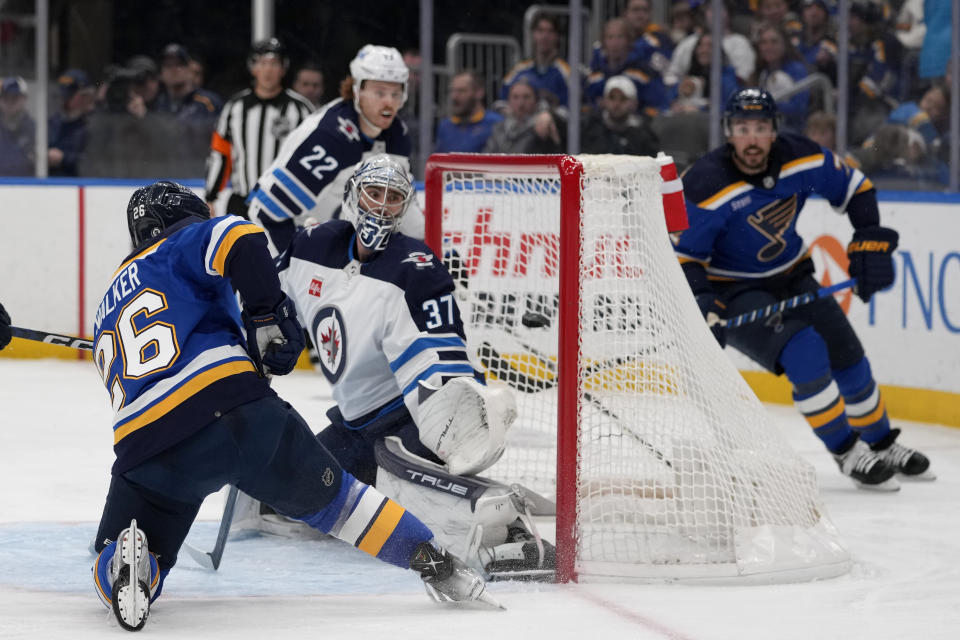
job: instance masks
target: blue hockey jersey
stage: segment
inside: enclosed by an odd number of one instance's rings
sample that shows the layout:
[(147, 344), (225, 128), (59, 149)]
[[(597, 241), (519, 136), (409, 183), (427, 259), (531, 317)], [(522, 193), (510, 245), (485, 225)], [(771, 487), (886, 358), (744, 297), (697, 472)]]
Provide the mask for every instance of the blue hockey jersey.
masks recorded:
[(250, 233), (263, 233), (263, 229), (233, 215), (205, 221), (190, 219), (171, 226), (159, 240), (124, 260), (97, 309), (94, 326), (94, 361), (109, 392), (115, 415), (113, 426), (116, 460), (112, 472), (121, 473), (193, 434), (222, 413), (249, 401), (273, 394), (267, 382), (258, 375), (248, 355), (237, 302), (225, 270), (237, 241)]
[(371, 260), (361, 263), (354, 258), (355, 229), (347, 220), (335, 220), (299, 231), (279, 264), (282, 288), (295, 303), (303, 325), (309, 331), (319, 352), (321, 369), (332, 386), (334, 398), (348, 424), (381, 408), (389, 410), (404, 402), (416, 421), (418, 417), (418, 381), (440, 386), (447, 377), (476, 375), (466, 353), (465, 335), (454, 293), (454, 283), (449, 273), (423, 242), (396, 232), (385, 249)]
[(850, 167), (832, 153), (806, 138), (781, 132), (771, 150), (768, 168), (763, 174), (749, 176), (742, 173), (734, 165), (727, 145), (709, 152), (688, 169), (682, 177), (690, 227), (675, 239), (675, 251), (681, 262), (696, 261), (704, 264), (708, 277), (714, 280), (732, 280), (766, 278), (787, 270), (807, 255), (807, 249), (796, 228), (797, 219), (807, 198), (814, 193), (824, 197), (839, 212), (843, 212), (854, 195), (874, 189), (871, 181), (858, 170)]
[(352, 102), (336, 99), (306, 119), (285, 139), (277, 156), (267, 171), (260, 177), (256, 186), (248, 197), (250, 219), (280, 222), (308, 215), (322, 221), (329, 219), (341, 204), (346, 181), (360, 162), (372, 155), (387, 153), (395, 156), (408, 166), (411, 149), (411, 142), (406, 125), (398, 118), (375, 139), (370, 139), (361, 132), (358, 114)]

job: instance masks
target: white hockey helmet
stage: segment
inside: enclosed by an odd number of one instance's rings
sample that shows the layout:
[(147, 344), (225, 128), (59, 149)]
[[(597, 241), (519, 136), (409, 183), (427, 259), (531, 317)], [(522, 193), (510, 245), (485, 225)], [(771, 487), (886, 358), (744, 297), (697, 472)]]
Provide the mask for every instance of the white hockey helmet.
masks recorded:
[(350, 64), (350, 74), (354, 81), (354, 103), (359, 113), (358, 94), (364, 80), (371, 80), (400, 83), (402, 87), (403, 96), (399, 109), (405, 104), (408, 96), (408, 85), (409, 71), (399, 51), (395, 48), (376, 45), (366, 44), (357, 54)]
[(358, 242), (364, 247), (372, 251), (382, 251), (387, 245), (390, 237), (397, 229), (414, 195), (414, 188), (403, 165), (388, 154), (378, 154), (363, 162), (346, 183), (344, 206), (346, 217), (352, 220), (356, 226)]

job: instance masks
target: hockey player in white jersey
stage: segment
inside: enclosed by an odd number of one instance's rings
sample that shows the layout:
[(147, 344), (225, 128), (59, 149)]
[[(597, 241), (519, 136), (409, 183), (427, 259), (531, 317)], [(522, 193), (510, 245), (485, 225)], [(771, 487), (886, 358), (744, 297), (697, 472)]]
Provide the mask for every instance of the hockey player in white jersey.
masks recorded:
[(336, 216), (340, 207), (345, 183), (360, 163), (373, 155), (387, 153), (408, 170), (411, 142), (407, 127), (396, 115), (407, 100), (409, 71), (399, 51), (393, 48), (367, 44), (350, 63), (350, 75), (341, 86), (341, 95), (301, 123), (285, 140), (274, 162), (260, 177), (249, 197), (249, 218), (267, 228), (275, 253), (285, 250), (296, 230), (308, 218), (324, 221)]
[(552, 579), (554, 564), (554, 547), (539, 538), (521, 491), (474, 475), (496, 463), (503, 451), (506, 433), (517, 414), (510, 390), (488, 387), (468, 357), (465, 336), (450, 274), (424, 243), (396, 231), (414, 193), (404, 167), (385, 154), (368, 159), (349, 179), (344, 198), (344, 218), (301, 230), (278, 262), (282, 284), (320, 352), (320, 368), (332, 386), (337, 406), (326, 412), (331, 424), (317, 436), (348, 471), (403, 502), (435, 531), (441, 544), (492, 579), (519, 578)]

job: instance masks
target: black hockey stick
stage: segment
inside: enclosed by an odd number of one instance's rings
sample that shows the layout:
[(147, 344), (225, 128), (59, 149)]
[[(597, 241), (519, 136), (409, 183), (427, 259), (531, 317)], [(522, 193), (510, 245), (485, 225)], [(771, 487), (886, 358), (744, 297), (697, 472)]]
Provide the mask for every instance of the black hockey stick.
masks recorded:
[(54, 333), (12, 326), (11, 331), (12, 336), (24, 339), (42, 342), (59, 346), (91, 351), (93, 350), (93, 342), (82, 338), (62, 335)]
[(205, 552), (185, 542), (182, 546), (196, 563), (205, 568), (216, 571), (220, 564), (233, 518), (238, 494), (238, 488), (231, 485), (226, 500), (217, 537), (212, 551)]
[[(534, 393), (554, 387), (557, 383), (556, 364), (547, 356), (530, 345), (517, 340), (521, 348), (538, 360), (542, 367), (554, 375), (551, 379), (546, 379), (529, 376), (511, 366), (508, 360), (504, 357), (488, 342), (483, 342), (477, 354), (485, 368), (493, 371), (497, 378), (518, 390), (525, 393)], [(582, 391), (583, 398), (602, 413), (617, 422), (625, 433), (637, 441), (660, 461), (671, 469), (675, 466), (668, 457), (653, 444), (627, 426), (624, 420), (604, 405), (602, 401), (588, 391)], [(521, 323), (531, 328), (549, 327), (549, 320), (541, 314), (529, 312), (524, 314)], [(635, 358), (624, 357), (591, 365), (585, 369), (588, 374), (635, 360)]]
[(721, 319), (715, 314), (708, 315), (708, 326), (720, 324), (729, 328), (734, 328), (749, 323), (764, 319), (781, 311), (787, 310), (810, 303), (816, 300), (833, 294), (839, 291), (855, 286), (857, 282), (856, 278), (852, 278), (833, 285), (822, 287), (815, 292), (799, 294), (790, 298), (725, 319)]

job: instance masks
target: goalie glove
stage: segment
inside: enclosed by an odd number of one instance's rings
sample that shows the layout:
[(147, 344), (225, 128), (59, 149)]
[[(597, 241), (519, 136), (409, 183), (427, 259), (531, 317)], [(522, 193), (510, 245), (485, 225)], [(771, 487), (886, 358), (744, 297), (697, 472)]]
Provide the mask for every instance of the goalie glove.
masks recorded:
[(261, 375), (286, 375), (292, 371), (305, 345), (303, 330), (297, 319), (294, 303), (284, 294), (281, 299), (270, 313), (252, 316), (244, 310), (242, 317), (247, 336), (247, 350)]
[(506, 433), (517, 416), (515, 401), (509, 390), (487, 388), (470, 377), (456, 377), (438, 389), (420, 381), (418, 418), (417, 423), (421, 442), (447, 464), (450, 473), (460, 475), (476, 474), (494, 464), (503, 454)]
[(892, 256), (898, 242), (898, 233), (894, 230), (879, 226), (869, 226), (855, 230), (852, 240), (847, 249), (850, 262), (848, 271), (850, 276), (857, 279), (854, 291), (861, 300), (868, 302), (874, 293), (888, 287), (893, 283), (895, 275)]

